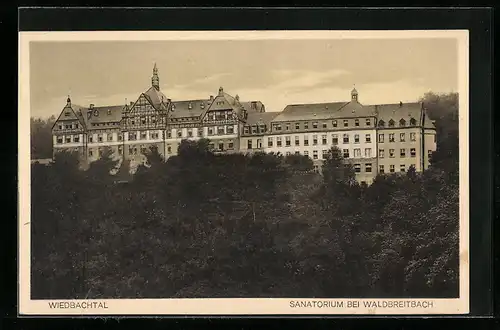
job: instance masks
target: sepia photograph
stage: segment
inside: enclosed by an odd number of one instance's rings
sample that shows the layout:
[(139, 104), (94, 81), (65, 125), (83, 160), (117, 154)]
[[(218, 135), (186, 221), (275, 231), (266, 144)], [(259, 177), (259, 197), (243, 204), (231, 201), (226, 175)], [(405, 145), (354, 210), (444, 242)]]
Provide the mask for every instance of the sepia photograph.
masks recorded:
[(164, 32), (114, 32), (20, 33), (20, 231), (20, 297), (26, 313), (123, 314), (410, 314), (465, 313), (468, 307), (468, 142), (467, 31), (334, 31)]

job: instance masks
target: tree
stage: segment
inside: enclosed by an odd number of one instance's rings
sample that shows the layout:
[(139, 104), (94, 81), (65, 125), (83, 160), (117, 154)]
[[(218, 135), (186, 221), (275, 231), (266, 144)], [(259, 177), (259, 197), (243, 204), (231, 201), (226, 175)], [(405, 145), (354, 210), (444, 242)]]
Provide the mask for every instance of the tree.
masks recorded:
[(309, 171), (313, 169), (313, 162), (311, 158), (307, 156), (298, 154), (300, 155), (290, 154), (292, 155), (285, 156), (284, 161), (285, 165), (286, 165), (293, 171), (304, 172)]
[(54, 124), (56, 119), (53, 115), (47, 119), (37, 118), (30, 117), (30, 128), (31, 150), (31, 159), (52, 158), (52, 127)]

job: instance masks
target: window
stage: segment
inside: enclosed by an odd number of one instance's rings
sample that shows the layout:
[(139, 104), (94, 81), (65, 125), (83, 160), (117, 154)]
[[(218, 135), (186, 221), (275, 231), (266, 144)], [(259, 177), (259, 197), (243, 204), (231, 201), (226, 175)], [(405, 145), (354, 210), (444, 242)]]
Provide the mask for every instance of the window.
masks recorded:
[(416, 120), (413, 118), (410, 119), (410, 124), (411, 126), (415, 126), (416, 124)]
[(93, 155), (93, 150), (91, 149), (89, 149), (89, 157), (92, 157)]
[(310, 123), (306, 122), (304, 124), (304, 129), (308, 129), (309, 124)]
[(333, 120), (332, 123), (333, 127), (337, 127), (337, 120)]
[(66, 126), (65, 124), (65, 129), (72, 129), (72, 125), (71, 124), (67, 124)]
[(117, 135), (118, 141), (122, 141), (123, 140), (123, 136), (122, 133), (118, 133)]
[(312, 127), (313, 125), (313, 129), (317, 129), (318, 127), (318, 122), (313, 122)]
[[(224, 149), (224, 144), (223, 142), (219, 142), (218, 147), (219, 151), (223, 151)], [(250, 147), (251, 147), (251, 143), (250, 143)], [(248, 141), (250, 142), (251, 142), (252, 141)]]
[(268, 147), (273, 147), (273, 138), (272, 137), (268, 137)]
[(384, 172), (385, 174), (384, 166), (385, 165), (379, 165), (379, 173), (383, 174)]
[(383, 143), (384, 141), (384, 134), (379, 134), (379, 143)]
[(135, 120), (132, 119), (131, 121), (131, 125), (135, 125)]
[(291, 152), (287, 151), (286, 154), (286, 156), (290, 156), (291, 154)]
[(123, 154), (123, 150), (122, 146), (119, 146), (118, 149), (118, 154), (121, 155)]
[(167, 147), (167, 153), (170, 153), (168, 154), (172, 153), (172, 148), (169, 144)]
[(365, 157), (370, 158), (371, 156), (371, 148), (365, 148)]
[(299, 151), (295, 151), (295, 155), (300, 155), (300, 152)]
[(365, 172), (370, 173), (372, 172), (372, 165), (371, 163), (367, 163), (366, 165), (365, 163)]
[(317, 145), (318, 143), (318, 139), (317, 135), (313, 135), (313, 145)]
[(322, 158), (325, 159), (326, 159), (327, 153), (328, 155), (328, 150), (322, 150)]
[(333, 145), (337, 145), (338, 143), (338, 136), (337, 134), (333, 134), (332, 137), (332, 143)]
[(266, 131), (265, 127), (266, 129), (265, 125), (261, 124), (259, 127), (259, 131), (262, 133), (264, 133)]
[(405, 164), (401, 164), (400, 167), (400, 172), (405, 172), (406, 171), (405, 166)]
[[(213, 135), (214, 134), (213, 131), (213, 127), (209, 127), (208, 130), (208, 135)], [(247, 131), (248, 134), (248, 127), (246, 127)]]
[(343, 121), (344, 127), (348, 127), (348, 120), (345, 120)]
[(322, 128), (325, 129), (327, 128), (327, 123), (325, 122), (322, 123)]
[(411, 158), (412, 157), (416, 157), (416, 149), (415, 148), (411, 148), (410, 151)]
[(300, 129), (300, 124), (299, 123), (295, 123), (295, 128), (296, 130)]
[(281, 137), (277, 137), (277, 147), (282, 147), (282, 138)]
[(309, 141), (307, 136), (304, 136), (304, 146), (309, 146), (309, 142), (307, 141)]
[[(220, 135), (224, 135), (225, 133), (225, 131), (224, 126), (221, 126), (217, 127), (217, 134)], [(252, 128), (252, 133), (254, 133), (254, 129), (256, 133), (256, 128), (254, 125)]]
[(295, 136), (295, 146), (299, 146), (300, 144), (300, 140), (299, 136)]
[(357, 158), (361, 157), (361, 149), (357, 148), (355, 148), (354, 151), (354, 157)]
[(304, 155), (306, 156), (310, 156), (309, 155), (308, 151), (304, 151)]
[(156, 124), (156, 117), (152, 117), (151, 121), (152, 121), (153, 124)]
[(63, 142), (63, 137), (59, 136), (57, 138), (57, 142), (58, 144), (62, 144)]
[(395, 142), (394, 133), (390, 133), (392, 134), (389, 134), (389, 142)]
[(146, 118), (142, 117), (141, 120), (141, 124), (144, 125), (146, 124)]
[(354, 164), (354, 169), (356, 173), (360, 173), (361, 171), (361, 165), (359, 164)]
[(382, 120), (380, 120), (378, 124), (379, 127), (385, 127), (385, 122)]
[(412, 168), (416, 169), (416, 165), (415, 164), (411, 164), (409, 168), (414, 167)]
[(188, 137), (192, 137), (193, 135), (192, 129), (188, 129), (187, 133), (188, 135)]
[(137, 140), (137, 133), (135, 132), (129, 132), (129, 140)]
[(66, 136), (65, 139), (66, 144), (67, 143), (71, 143), (71, 136)]
[[(203, 131), (201, 127), (197, 129), (197, 135), (198, 137), (202, 137), (203, 133)], [(227, 130), (229, 130), (230, 127), (232, 130), (232, 126), (231, 126), (227, 128), (229, 129)]]
[(433, 152), (432, 150), (428, 150), (428, 155), (429, 161), (431, 159)]
[(410, 133), (410, 141), (416, 141), (416, 133)]
[(93, 137), (94, 136), (90, 135), (88, 137), (88, 142), (91, 143), (93, 142)]
[(290, 145), (291, 147), (291, 138), (290, 136), (286, 136), (285, 139), (285, 146), (289, 147)]
[(234, 126), (230, 125), (231, 126), (227, 126), (227, 134), (234, 134)]
[(260, 149), (262, 148), (262, 140), (261, 139), (257, 139), (257, 148)]
[(322, 144), (325, 145), (327, 144), (327, 135), (322, 135)]
[(277, 131), (281, 131), (281, 124), (276, 124), (276, 126), (275, 126)]
[(349, 136), (348, 134), (344, 134), (343, 137), (343, 141), (344, 145), (345, 143), (349, 143)]
[(314, 160), (318, 159), (318, 151), (317, 150), (313, 150), (313, 159), (316, 159)]
[(249, 128), (250, 127), (246, 126), (244, 128), (244, 134), (249, 134)]
[(371, 119), (367, 118), (366, 121), (366, 126), (371, 126)]
[(379, 149), (379, 158), (384, 158), (384, 149)]
[[(141, 131), (140, 135), (140, 139), (144, 140), (147, 139), (147, 132), (145, 131)], [(182, 132), (180, 131), (179, 130), (178, 135), (180, 136), (179, 134)]]
[(394, 153), (395, 153), (394, 149), (389, 149), (389, 156), (390, 158), (394, 158), (395, 157)]
[(401, 127), (405, 127), (406, 125), (406, 121), (403, 119), (401, 119), (399, 123), (400, 128)]
[(395, 122), (393, 122), (395, 121), (391, 119), (389, 122), (389, 127), (394, 127)]
[(349, 158), (349, 149), (343, 149), (343, 157), (345, 158)]
[(393, 173), (395, 172), (395, 165), (390, 165), (390, 172)]
[(76, 143), (78, 143), (80, 139), (79, 140), (79, 135), (74, 135), (73, 137), (73, 141)]
[(400, 156), (401, 158), (405, 158), (406, 154), (406, 150), (404, 149), (400, 149)]
[(98, 134), (98, 142), (103, 142), (103, 138), (102, 134)]
[(286, 123), (285, 128), (288, 132), (290, 129), (290, 123)]
[(228, 143), (228, 149), (230, 150), (234, 149), (234, 144), (232, 140), (229, 140)]
[(365, 141), (366, 143), (370, 143), (371, 141), (371, 135), (370, 134), (366, 134), (365, 137)]
[(405, 142), (405, 133), (400, 133), (400, 142)]
[(63, 129), (63, 125), (61, 124), (59, 124), (58, 127), (61, 131)]
[(159, 133), (157, 132), (152, 132), (151, 135), (151, 139), (158, 139), (159, 137)]
[(257, 132), (257, 126), (252, 126), (252, 134), (256, 134)]
[(113, 141), (113, 134), (112, 133), (108, 133), (107, 137), (107, 141)]
[(358, 127), (359, 125), (359, 119), (355, 119), (355, 126)]
[(355, 134), (354, 139), (354, 143), (359, 143), (359, 134)]

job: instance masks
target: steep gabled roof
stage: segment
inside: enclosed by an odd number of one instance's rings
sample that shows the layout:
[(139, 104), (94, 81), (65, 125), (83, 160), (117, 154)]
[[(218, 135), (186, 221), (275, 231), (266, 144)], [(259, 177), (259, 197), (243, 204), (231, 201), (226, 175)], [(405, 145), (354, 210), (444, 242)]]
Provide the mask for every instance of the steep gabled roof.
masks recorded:
[(405, 103), (385, 104), (373, 105), (372, 107), (377, 113), (378, 121), (384, 121), (386, 128), (391, 118), (395, 123), (395, 127), (399, 127), (399, 123), (402, 118), (409, 124), (411, 118), (416, 120), (417, 125), (421, 125), (423, 112), (421, 103), (415, 102), (410, 103)]
[(74, 104), (72, 104), (68, 97), (68, 101), (67, 103), (61, 111), (61, 112), (57, 119), (54, 123), (52, 127), (52, 129), (53, 129), (56, 123), (60, 121), (70, 121), (77, 120), (83, 125), (81, 126), (85, 125), (85, 123), (81, 115), (81, 109), (83, 109), (84, 108), (78, 105)]
[(194, 117), (198, 117), (202, 115), (209, 106), (210, 100), (206, 99), (201, 99), (197, 100), (177, 101), (172, 101), (171, 104), (169, 115), (171, 118)]
[(143, 93), (144, 95), (153, 106), (158, 110), (165, 110), (165, 108), (164, 108), (166, 104), (168, 99), (163, 93), (152, 86), (147, 91)]
[(305, 120), (324, 119), (334, 118), (339, 109), (346, 105), (348, 102), (335, 102), (331, 103), (323, 103), (305, 104), (301, 104), (287, 105), (283, 111), (276, 117), (271, 121), (275, 122), (284, 121)]
[(248, 102), (240, 102), (241, 106), (248, 112), (255, 111), (259, 112), (263, 112), (265, 111), (265, 107), (263, 103), (260, 101), (250, 101)]
[(125, 107), (122, 105), (114, 105), (110, 106), (104, 106), (82, 109), (81, 113), (83, 118), (85, 122), (85, 126), (90, 130), (94, 125), (92, 124), (97, 124), (101, 125), (107, 123), (119, 123), (122, 118), (122, 109)]
[(248, 117), (247, 117), (245, 125), (251, 126), (254, 125), (269, 125), (274, 118), (280, 114), (280, 112), (259, 112), (251, 111), (253, 112), (248, 112)]

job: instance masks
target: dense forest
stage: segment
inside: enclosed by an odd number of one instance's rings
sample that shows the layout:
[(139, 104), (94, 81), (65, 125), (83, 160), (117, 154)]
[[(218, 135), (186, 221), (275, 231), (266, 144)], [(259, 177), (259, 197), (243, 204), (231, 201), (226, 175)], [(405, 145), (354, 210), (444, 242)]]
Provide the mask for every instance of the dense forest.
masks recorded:
[[(147, 152), (148, 164), (140, 166), (129, 182), (119, 182), (108, 172), (118, 165), (108, 152), (85, 171), (79, 171), (77, 157), (60, 152), (51, 166), (32, 164), (32, 299), (53, 298), (270, 297), (458, 297), (458, 209), (459, 201), (458, 178), (458, 94), (428, 94), (424, 98), (438, 129), (438, 149), (433, 155), (431, 168), (421, 174), (411, 170), (403, 174), (379, 175), (371, 186), (356, 184), (352, 167), (345, 165), (337, 149), (331, 149), (321, 175), (311, 172), (312, 162), (306, 157), (258, 153), (253, 155), (215, 155), (208, 150), (208, 140), (182, 141), (177, 155), (164, 161), (155, 148)], [(118, 174), (127, 173), (126, 164), (122, 164)]]

